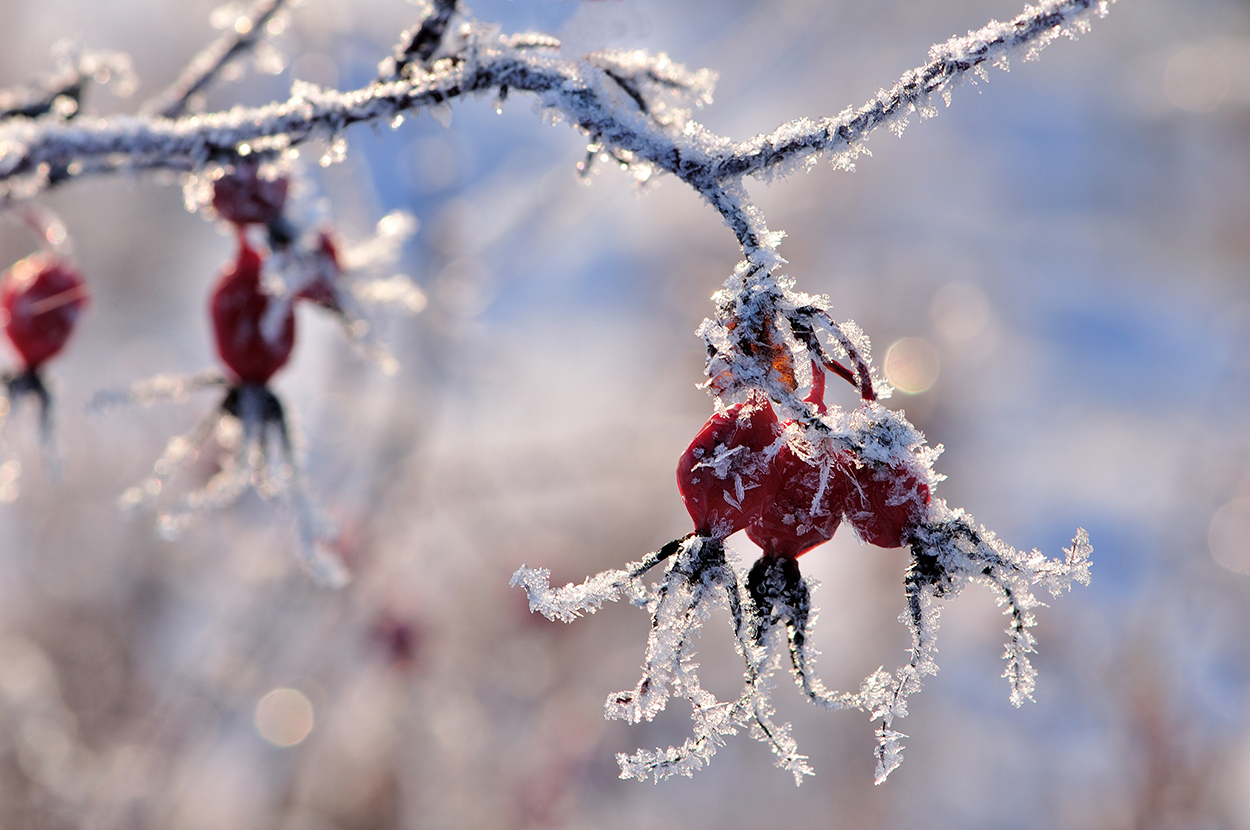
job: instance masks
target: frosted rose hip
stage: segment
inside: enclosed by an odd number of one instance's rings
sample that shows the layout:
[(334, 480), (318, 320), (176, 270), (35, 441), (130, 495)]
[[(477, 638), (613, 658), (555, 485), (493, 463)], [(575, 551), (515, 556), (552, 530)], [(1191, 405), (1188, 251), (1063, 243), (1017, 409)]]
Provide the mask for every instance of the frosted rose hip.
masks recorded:
[(922, 520), (930, 500), (929, 488), (914, 475), (900, 468), (867, 464), (849, 471), (853, 482), (846, 504), (846, 518), (863, 542), (886, 548), (900, 547), (905, 544), (906, 534)]
[(274, 223), (281, 218), (290, 181), (285, 176), (270, 180), (261, 178), (257, 165), (240, 165), (214, 182), (213, 205), (219, 216), (238, 225)]
[(845, 505), (853, 485), (843, 465), (835, 461), (827, 466), (822, 487), (822, 469), (807, 462), (785, 444), (774, 461), (775, 493), (763, 505), (758, 515), (751, 521), (746, 530), (748, 537), (770, 556), (797, 557), (833, 537), (840, 523)]
[(745, 527), (774, 493), (775, 484), (770, 457), (766, 451), (780, 435), (780, 428), (771, 406), (765, 399), (753, 398), (745, 403), (734, 405), (724, 413), (714, 414), (705, 424), (680, 459), (677, 470), (677, 480), (684, 503), (700, 535), (718, 538), (724, 538)]

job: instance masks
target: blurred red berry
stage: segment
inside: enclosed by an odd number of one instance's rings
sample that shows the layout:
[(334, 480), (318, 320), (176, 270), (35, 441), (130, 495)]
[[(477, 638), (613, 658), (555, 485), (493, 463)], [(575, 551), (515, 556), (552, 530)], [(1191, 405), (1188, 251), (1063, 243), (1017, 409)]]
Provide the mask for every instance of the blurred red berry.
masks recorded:
[(765, 451), (781, 434), (774, 410), (766, 399), (754, 398), (710, 417), (679, 460), (677, 479), (682, 498), (699, 535), (724, 538), (745, 527), (775, 492), (776, 480), (770, 458)]
[(239, 237), (240, 249), (236, 261), (225, 269), (212, 295), (210, 309), (218, 352), (223, 362), (239, 382), (263, 384), (287, 362), (294, 344), (295, 324), (293, 310), (288, 302), (273, 338), (267, 338), (262, 326), (271, 303), (278, 301), (263, 292), (261, 281), (261, 258), (240, 233)]
[(238, 225), (275, 223), (280, 219), (284, 206), (290, 181), (284, 176), (269, 180), (260, 177), (258, 164), (241, 164), (215, 181), (212, 203), (219, 216)]
[(3, 310), (6, 334), (23, 361), (25, 369), (34, 370), (61, 350), (69, 339), (80, 313), (88, 301), (88, 294), (81, 276), (77, 270), (49, 251), (32, 255), (16, 263), (0, 277), (0, 306)]

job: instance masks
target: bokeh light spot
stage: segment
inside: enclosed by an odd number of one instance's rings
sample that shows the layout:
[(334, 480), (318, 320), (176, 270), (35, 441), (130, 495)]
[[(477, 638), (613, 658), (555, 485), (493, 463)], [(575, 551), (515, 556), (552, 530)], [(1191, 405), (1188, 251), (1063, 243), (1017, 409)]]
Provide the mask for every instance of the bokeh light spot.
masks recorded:
[(278, 688), (268, 693), (258, 702), (255, 713), (255, 724), (258, 732), (267, 741), (277, 746), (286, 747), (296, 745), (305, 739), (314, 726), (314, 714), (312, 705), (308, 698), (298, 690), (287, 688)]
[(885, 373), (890, 384), (900, 391), (910, 394), (919, 394), (931, 388), (940, 373), (940, 358), (935, 348), (926, 340), (916, 337), (909, 337), (898, 341), (889, 347), (885, 360)]
[(1169, 101), (1176, 107), (1195, 113), (1212, 112), (1224, 99), (1228, 90), (1228, 72), (1223, 62), (1214, 50), (1198, 47), (1190, 47), (1177, 52), (1169, 61), (1165, 72), (1164, 91)]
[(1241, 498), (1230, 501), (1220, 508), (1211, 519), (1208, 532), (1208, 543), (1211, 554), (1218, 564), (1231, 571), (1245, 574), (1250, 572), (1250, 499)]

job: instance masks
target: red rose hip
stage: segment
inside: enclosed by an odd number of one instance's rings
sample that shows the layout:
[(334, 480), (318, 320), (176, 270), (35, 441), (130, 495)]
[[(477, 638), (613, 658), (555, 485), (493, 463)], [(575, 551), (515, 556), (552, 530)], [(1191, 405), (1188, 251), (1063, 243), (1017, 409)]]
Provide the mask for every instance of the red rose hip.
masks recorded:
[(677, 469), (677, 481), (684, 502), (699, 535), (722, 539), (745, 527), (774, 493), (775, 479), (768, 449), (781, 433), (775, 414), (767, 400), (752, 398), (710, 418), (681, 457)]
[(287, 362), (294, 344), (295, 324), (293, 309), (288, 301), (276, 326), (270, 326), (275, 321), (266, 319), (271, 303), (283, 302), (263, 292), (261, 282), (261, 258), (240, 233), (240, 249), (236, 261), (225, 269), (212, 295), (210, 309), (219, 357), (239, 382), (263, 384)]
[(841, 521), (845, 505), (854, 484), (838, 459), (826, 465), (822, 483), (822, 468), (808, 463), (786, 445), (779, 452), (774, 462), (776, 489), (774, 495), (764, 503), (758, 514), (746, 528), (747, 536), (768, 555), (795, 558), (833, 537)]
[(0, 279), (0, 306), (3, 310), (5, 331), (27, 370), (34, 370), (62, 350), (69, 338), (81, 312), (88, 302), (87, 290), (79, 272), (54, 254), (43, 252), (34, 254), (13, 265)]
[(238, 225), (275, 223), (281, 218), (290, 181), (284, 176), (269, 181), (260, 177), (258, 164), (241, 164), (215, 181), (212, 203), (219, 216)]
[(866, 464), (850, 471), (852, 482), (846, 503), (846, 518), (863, 542), (886, 548), (900, 547), (905, 544), (908, 532), (922, 520), (930, 500), (929, 487), (903, 468)]

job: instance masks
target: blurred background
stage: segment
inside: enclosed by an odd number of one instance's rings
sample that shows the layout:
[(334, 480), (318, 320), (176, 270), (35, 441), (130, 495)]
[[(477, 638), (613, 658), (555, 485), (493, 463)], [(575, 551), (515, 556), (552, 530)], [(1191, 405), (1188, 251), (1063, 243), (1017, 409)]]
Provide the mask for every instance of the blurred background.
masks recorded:
[[(649, 621), (636, 608), (612, 607), (568, 626), (532, 616), (508, 577), (520, 564), (549, 567), (558, 585), (634, 559), (690, 529), (672, 478), (676, 459), (710, 412), (697, 327), (739, 256), (731, 234), (689, 189), (663, 176), (642, 191), (609, 164), (580, 184), (585, 137), (537, 118), (527, 97), (457, 101), (448, 127), (429, 115), (347, 132), (347, 160), (322, 170), (317, 147), (305, 149), (296, 209), (358, 241), (391, 209), (409, 210), (421, 224), (395, 269), (413, 277), (430, 299), (420, 316), (380, 315), (376, 327), (403, 367), (389, 378), (352, 351), (331, 319), (301, 309), (298, 350), (274, 383), (302, 432), (311, 492), (338, 524), (356, 582), (339, 593), (315, 587), (296, 564), (294, 525), (282, 509), (251, 494), (168, 543), (156, 538), (154, 513), (118, 514), (117, 495), (146, 476), (166, 443), (220, 403), (212, 391), (175, 403), (85, 415), (91, 394), (161, 372), (192, 373), (215, 365), (204, 305), (234, 242), (224, 228), (186, 210), (176, 177), (140, 176), (74, 182), (44, 199), (65, 221), (95, 300), (65, 353), (47, 368), (59, 400), (60, 481), (43, 469), (29, 411), (5, 425), (0, 514), (0, 826), (18, 828), (442, 828), (613, 827), (1250, 828), (1250, 283), (1250, 7), (1242, 0), (1122, 0), (1086, 35), (959, 90), (936, 118), (873, 137), (854, 174), (821, 167), (769, 186), (751, 183), (801, 290), (831, 295), (838, 318), (858, 321), (899, 392), (890, 400), (944, 449), (940, 493), (1015, 545), (1056, 556), (1082, 525), (1094, 542), (1094, 582), (1039, 609), (1036, 703), (1013, 709), (1001, 672), (1005, 622), (988, 591), (971, 587), (944, 609), (938, 673), (910, 704), (906, 761), (883, 786), (873, 787), (872, 726), (862, 714), (818, 712), (781, 676), (774, 699), (818, 773), (797, 789), (763, 745), (740, 735), (691, 781), (619, 782), (614, 754), (682, 742), (690, 725), (683, 703), (641, 727), (602, 720), (604, 697), (635, 684)], [(695, 118), (740, 141), (797, 116), (821, 117), (861, 103), (925, 58), (929, 45), (1021, 10), (1012, 0), (610, 0), (477, 0), (471, 10), (509, 31), (533, 27), (562, 36), (568, 56), (604, 48), (646, 48), (721, 74), (714, 103)], [(212, 36), (213, 0), (0, 1), (0, 87), (51, 72), (56, 41), (130, 53), (140, 84), (128, 100), (92, 87), (90, 111), (124, 113), (164, 87)], [(206, 96), (209, 109), (284, 99), (293, 77), (347, 90), (363, 84), (421, 10), (400, 0), (304, 0), (266, 50)], [(801, 560), (815, 579), (824, 679), (843, 688), (905, 660), (901, 552), (862, 547), (847, 531)], [(703, 682), (723, 698), (736, 692), (742, 669), (723, 613), (704, 630)], [(11, 221), (0, 225), (0, 261), (10, 264), (35, 249), (31, 235)], [(203, 464), (171, 482), (172, 500), (204, 483)], [(851, 390), (831, 386), (829, 401), (853, 406)], [(757, 553), (746, 539), (733, 539), (745, 565)]]

